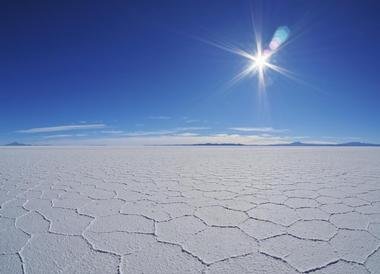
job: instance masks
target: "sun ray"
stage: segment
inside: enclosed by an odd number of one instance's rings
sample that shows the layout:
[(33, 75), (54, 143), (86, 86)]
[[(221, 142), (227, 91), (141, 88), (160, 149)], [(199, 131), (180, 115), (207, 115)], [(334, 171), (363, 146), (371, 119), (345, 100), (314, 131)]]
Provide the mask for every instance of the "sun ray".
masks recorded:
[(272, 39), (267, 47), (263, 47), (263, 45), (261, 41), (261, 37), (254, 26), (255, 46), (251, 53), (236, 46), (229, 44), (225, 43), (223, 44), (214, 42), (206, 41), (205, 42), (232, 53), (242, 57), (248, 60), (248, 65), (232, 79), (229, 83), (229, 85), (233, 85), (244, 78), (251, 75), (256, 75), (258, 80), (258, 89), (260, 93), (264, 91), (266, 87), (266, 71), (269, 70), (275, 71), (287, 76), (290, 76), (290, 72), (283, 68), (270, 62), (273, 55), (277, 54), (283, 44), (287, 41), (289, 34), (289, 29), (284, 26), (278, 28), (275, 32)]
[(254, 19), (252, 16), (252, 24), (254, 39), (251, 49), (247, 50), (233, 44), (224, 42), (219, 42), (203, 39), (199, 37), (193, 37), (203, 42), (246, 59), (247, 63), (245, 67), (227, 83), (227, 87), (230, 87), (240, 81), (247, 77), (257, 77), (258, 90), (261, 95), (266, 90), (266, 79), (269, 71), (273, 71), (292, 79), (296, 78), (290, 71), (273, 63), (272, 57), (278, 53), (288, 43), (290, 32), (289, 28), (286, 26), (281, 26), (277, 28), (268, 44), (264, 45), (262, 41), (261, 34), (254, 23)]

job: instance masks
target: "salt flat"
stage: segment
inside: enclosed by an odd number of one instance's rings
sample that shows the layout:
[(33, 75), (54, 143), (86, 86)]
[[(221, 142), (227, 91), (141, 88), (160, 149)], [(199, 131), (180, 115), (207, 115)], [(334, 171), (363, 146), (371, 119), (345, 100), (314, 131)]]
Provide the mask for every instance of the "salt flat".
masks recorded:
[(137, 148), (75, 147), (37, 147), (7, 148), (0, 148), (0, 273), (245, 273), (380, 273), (380, 148), (313, 148), (191, 147), (143, 147)]

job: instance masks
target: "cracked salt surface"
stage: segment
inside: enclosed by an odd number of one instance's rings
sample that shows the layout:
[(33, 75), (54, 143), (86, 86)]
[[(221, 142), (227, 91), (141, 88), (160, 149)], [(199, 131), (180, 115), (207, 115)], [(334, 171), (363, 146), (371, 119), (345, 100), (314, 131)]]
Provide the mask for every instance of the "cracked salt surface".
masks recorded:
[(286, 273), (343, 274), (380, 273), (380, 150), (375, 148), (326, 148), (166, 147), (122, 148), (82, 147), (73, 148), (43, 147), (9, 148), (0, 148), (0, 273), (269, 273)]

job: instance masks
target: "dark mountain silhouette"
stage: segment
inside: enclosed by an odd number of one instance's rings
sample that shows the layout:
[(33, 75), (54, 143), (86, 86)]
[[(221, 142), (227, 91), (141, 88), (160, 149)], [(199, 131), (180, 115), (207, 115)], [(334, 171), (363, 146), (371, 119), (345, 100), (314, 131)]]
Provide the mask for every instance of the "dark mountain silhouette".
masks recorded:
[(380, 144), (376, 144), (357, 142), (351, 142), (335, 144), (326, 144), (308, 143), (297, 142), (293, 142), (291, 143), (286, 144), (282, 144), (270, 145), (273, 146), (319, 146), (338, 147), (375, 147), (380, 146)]
[(7, 146), (31, 146), (28, 144), (20, 143), (15, 141), (16, 142), (9, 143), (4, 145)]
[(327, 144), (309, 143), (305, 143), (297, 141), (296, 142), (281, 144), (258, 145), (247, 145), (236, 143), (220, 143), (222, 144), (216, 143), (210, 143), (194, 144), (190, 144), (190, 146), (278, 146), (285, 147), (283, 146), (290, 147), (309, 147), (313, 146), (334, 147), (380, 147), (380, 144), (376, 144), (359, 142), (351, 142), (335, 144)]
[(202, 143), (198, 144), (190, 144), (193, 146), (244, 146), (244, 144), (236, 143)]
[(374, 147), (380, 146), (380, 144), (363, 143), (361, 143), (363, 142), (350, 142), (346, 143), (339, 144), (336, 146), (360, 146), (358, 147), (363, 146), (376, 146)]

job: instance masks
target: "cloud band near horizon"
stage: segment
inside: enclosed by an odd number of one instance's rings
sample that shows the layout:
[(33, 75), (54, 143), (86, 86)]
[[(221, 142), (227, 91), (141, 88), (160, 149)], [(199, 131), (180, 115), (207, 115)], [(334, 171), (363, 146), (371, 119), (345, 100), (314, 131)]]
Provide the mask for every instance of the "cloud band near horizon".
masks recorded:
[(272, 133), (278, 133), (287, 132), (290, 130), (286, 129), (277, 129), (270, 127), (233, 127), (228, 129), (242, 132), (255, 132)]
[(98, 129), (104, 128), (107, 126), (104, 124), (101, 123), (97, 124), (90, 124), (70, 125), (64, 125), (49, 127), (32, 128), (28, 129), (18, 130), (15, 132), (22, 133), (40, 133), (55, 132), (66, 131), (79, 130)]

